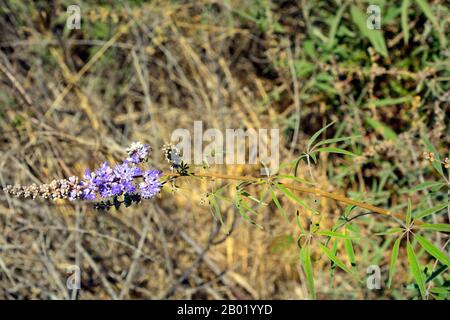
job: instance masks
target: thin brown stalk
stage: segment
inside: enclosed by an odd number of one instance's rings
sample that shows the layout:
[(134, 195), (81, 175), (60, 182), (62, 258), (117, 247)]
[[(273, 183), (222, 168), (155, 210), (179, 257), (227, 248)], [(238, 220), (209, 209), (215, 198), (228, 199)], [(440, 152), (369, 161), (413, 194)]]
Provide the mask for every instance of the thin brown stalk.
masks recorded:
[[(277, 182), (283, 184), (283, 186), (291, 190), (292, 190), (304, 193), (312, 194), (317, 196), (335, 200), (336, 201), (359, 207), (373, 212), (379, 214), (387, 216), (391, 216), (401, 220), (405, 222), (405, 215), (399, 213), (395, 213), (389, 210), (372, 205), (367, 203), (354, 200), (339, 194), (325, 191), (317, 188), (294, 185), (289, 183)], [(194, 177), (216, 179), (232, 180), (243, 181), (260, 181), (264, 178), (260, 178), (251, 176), (244, 176), (230, 175), (215, 173), (196, 173), (190, 176)], [(167, 177), (180, 177), (179, 173), (169, 173), (164, 175)], [(416, 221), (416, 224), (421, 224), (421, 221)]]

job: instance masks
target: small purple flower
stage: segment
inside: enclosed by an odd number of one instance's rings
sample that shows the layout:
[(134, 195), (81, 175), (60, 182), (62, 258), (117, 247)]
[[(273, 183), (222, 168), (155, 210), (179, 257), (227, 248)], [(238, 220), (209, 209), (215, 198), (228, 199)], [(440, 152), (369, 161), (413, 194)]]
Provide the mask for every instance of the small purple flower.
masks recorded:
[(143, 161), (147, 160), (150, 150), (150, 146), (146, 144), (143, 144), (139, 142), (135, 142), (130, 145), (131, 146), (125, 150), (127, 151), (129, 158), (128, 156), (127, 160), (137, 164), (137, 163), (141, 163)]
[(153, 198), (157, 193), (159, 193), (162, 186), (159, 180), (159, 178), (161, 174), (159, 171), (155, 170), (148, 170), (143, 173), (144, 182), (140, 183), (139, 186), (141, 193), (142, 198), (147, 199)]
[(116, 178), (119, 179), (123, 181), (131, 182), (137, 176), (142, 175), (141, 170), (138, 166), (137, 168), (133, 162), (130, 167), (129, 161), (126, 161), (122, 164), (116, 165), (113, 170)]

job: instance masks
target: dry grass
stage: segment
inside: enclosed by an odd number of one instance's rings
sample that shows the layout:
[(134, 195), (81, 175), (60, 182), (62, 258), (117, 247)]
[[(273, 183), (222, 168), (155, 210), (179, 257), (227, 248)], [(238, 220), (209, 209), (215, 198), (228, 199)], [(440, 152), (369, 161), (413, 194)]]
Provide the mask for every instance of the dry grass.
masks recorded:
[[(326, 135), (331, 138), (337, 131), (350, 135), (357, 133), (362, 135), (358, 148), (370, 158), (370, 151), (382, 156), (378, 163), (365, 165), (339, 157), (322, 156), (313, 173), (321, 188), (375, 199), (380, 206), (393, 207), (406, 202), (399, 188), (414, 185), (419, 178), (410, 171), (424, 172), (425, 177), (432, 176), (418, 156), (424, 149), (414, 134), (425, 133), (441, 152), (448, 148), (448, 125), (443, 121), (449, 102), (439, 94), (442, 67), (437, 63), (429, 69), (403, 68), (396, 65), (377, 71), (375, 63), (381, 64), (381, 57), (367, 55), (364, 68), (332, 60), (326, 63), (318, 59), (314, 75), (303, 78), (296, 75), (295, 63), (305, 55), (303, 44), (314, 25), (321, 29), (320, 16), (312, 6), (304, 6), (303, 11), (290, 4), (273, 4), (273, 10), (266, 16), (268, 27), (264, 32), (253, 22), (241, 17), (236, 2), (172, 3), (162, 1), (139, 5), (83, 5), (82, 30), (68, 33), (64, 29), (64, 6), (61, 0), (50, 6), (39, 4), (29, 7), (17, 1), (6, 4), (2, 3), (0, 46), (0, 123), (2, 135), (0, 141), (0, 184), (46, 182), (58, 177), (78, 175), (104, 161), (114, 162), (123, 157), (123, 149), (132, 141), (142, 141), (156, 147), (150, 164), (163, 170), (167, 167), (158, 150), (177, 128), (192, 128), (194, 120), (202, 120), (206, 128), (264, 128), (279, 127), (282, 131), (281, 159), (285, 162), (295, 159), (304, 149), (308, 138), (326, 123), (336, 119), (339, 124)], [(144, 298), (233, 299), (308, 299), (304, 276), (298, 266), (298, 248), (294, 245), (277, 250), (283, 236), (296, 233), (295, 221), (287, 225), (273, 204), (264, 208), (256, 219), (265, 229), (261, 230), (242, 220), (235, 208), (224, 203), (222, 209), (227, 222), (234, 227), (228, 237), (202, 201), (205, 192), (221, 186), (223, 181), (183, 182), (176, 191), (165, 190), (157, 201), (118, 211), (98, 213), (85, 204), (22, 201), (0, 194), (0, 298), (71, 298), (66, 286), (65, 266), (75, 264), (81, 267), (82, 287), (78, 299)], [(317, 257), (316, 282), (319, 298), (403, 297), (404, 288), (392, 293), (374, 293), (337, 270), (331, 287), (325, 259)], [(391, 244), (371, 235), (383, 219), (367, 218), (362, 226), (366, 238), (359, 259), (361, 275), (374, 260), (385, 268), (389, 258), (383, 247)], [(378, 108), (369, 104), (395, 91), (382, 88), (397, 78), (408, 90), (436, 82), (437, 99), (426, 97)], [(363, 121), (368, 116), (383, 121), (403, 135), (400, 145), (387, 141)], [(309, 198), (309, 202), (328, 215), (324, 225), (331, 227), (345, 207), (332, 201)], [(375, 180), (384, 175), (383, 170), (392, 170), (399, 177), (397, 181), (388, 178), (384, 196), (369, 194)], [(229, 174), (256, 175), (260, 168), (253, 166), (213, 166), (210, 170)], [(332, 77), (336, 92), (333, 99), (324, 91), (312, 88), (319, 72)], [(281, 21), (286, 33), (277, 33), (272, 21)], [(294, 218), (296, 207), (286, 200), (286, 211)], [(394, 42), (389, 50), (408, 57)], [(306, 166), (300, 166), (299, 176), (309, 178)], [(362, 103), (358, 100), (360, 90), (369, 90)], [(399, 284), (408, 276), (398, 272)], [(422, 201), (419, 194), (412, 199), (417, 205)], [(421, 18), (414, 20), (420, 27), (425, 23)], [(422, 111), (409, 118), (413, 109)], [(411, 46), (422, 46), (420, 39)]]

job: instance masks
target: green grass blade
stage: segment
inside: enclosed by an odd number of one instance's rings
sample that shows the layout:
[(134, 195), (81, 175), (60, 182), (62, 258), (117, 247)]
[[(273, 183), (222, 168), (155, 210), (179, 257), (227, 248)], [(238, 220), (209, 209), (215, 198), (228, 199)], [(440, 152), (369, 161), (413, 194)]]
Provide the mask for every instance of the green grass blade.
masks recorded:
[(364, 119), (367, 123), (369, 125), (376, 131), (384, 137), (385, 139), (394, 141), (398, 138), (396, 133), (393, 130), (383, 123), (379, 121), (368, 117)]
[(366, 23), (367, 19), (367, 15), (360, 9), (355, 5), (351, 5), (351, 16), (353, 21), (357, 26), (360, 30), (361, 34), (368, 38), (371, 43), (376, 51), (386, 58), (388, 57), (388, 53), (384, 37), (381, 31), (376, 29), (372, 30), (368, 29)]
[(409, 40), (409, 34), (408, 15), (408, 10), (410, 6), (410, 0), (404, 0), (402, 1), (401, 12), (401, 23), (403, 34), (403, 36), (405, 44), (408, 44)]

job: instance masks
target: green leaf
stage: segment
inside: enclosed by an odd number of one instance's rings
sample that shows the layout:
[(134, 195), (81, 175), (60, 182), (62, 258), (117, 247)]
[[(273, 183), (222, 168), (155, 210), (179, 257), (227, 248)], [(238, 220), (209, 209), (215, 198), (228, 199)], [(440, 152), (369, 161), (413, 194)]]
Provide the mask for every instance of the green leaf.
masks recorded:
[(276, 184), (276, 187), (281, 191), (287, 196), (299, 204), (304, 208), (314, 213), (315, 214), (320, 214), (317, 211), (309, 206), (300, 199), (288, 189), (281, 184), (277, 183), (279, 184)]
[(381, 31), (376, 29), (371, 30), (366, 26), (367, 17), (362, 10), (355, 5), (351, 5), (351, 16), (353, 21), (358, 27), (362, 35), (368, 38), (371, 43), (376, 51), (386, 58), (388, 57), (388, 53), (384, 37)]
[(353, 244), (351, 239), (346, 239), (345, 242), (345, 246), (348, 257), (350, 262), (352, 266), (356, 266), (356, 259), (354, 251)]
[(281, 205), (275, 193), (272, 188), (268, 188), (270, 189), (270, 193), (273, 201), (277, 207), (281, 212), (287, 223), (289, 220), (285, 211)]
[(408, 203), (406, 215), (406, 220), (405, 218), (406, 225), (409, 225), (411, 222), (411, 214), (412, 212), (411, 199), (408, 198)]
[(395, 265), (398, 257), (398, 253), (401, 240), (401, 238), (398, 238), (395, 242), (393, 246), (389, 268), (389, 273), (387, 286), (390, 288), (395, 270)]
[(314, 278), (313, 271), (310, 254), (310, 248), (308, 244), (301, 249), (301, 263), (303, 267), (303, 269), (305, 273), (308, 289), (312, 299), (316, 299), (316, 295), (314, 283)]
[(349, 151), (340, 148), (326, 147), (322, 147), (324, 148), (319, 148), (313, 151), (314, 153), (317, 152), (325, 152), (332, 153), (343, 154), (351, 156), (357, 156), (357, 155)]
[(367, 123), (369, 125), (384, 137), (385, 139), (394, 141), (397, 140), (397, 135), (393, 130), (383, 123), (379, 121), (368, 117), (364, 119)]
[(352, 272), (341, 260), (330, 251), (327, 247), (322, 244), (319, 244), (321, 248), (330, 260), (336, 265), (346, 272), (350, 274), (352, 274)]
[(316, 232), (316, 234), (324, 236), (334, 237), (344, 239), (358, 239), (358, 237), (351, 236), (335, 232), (331, 231), (324, 230)]
[(442, 186), (445, 186), (445, 183), (441, 182), (430, 181), (426, 181), (410, 189), (408, 189), (408, 192), (416, 192), (424, 190), (431, 188)]
[(329, 127), (335, 123), (335, 121), (333, 121), (322, 128), (315, 133), (308, 141), (307, 145), (307, 149), (308, 151), (312, 149), (311, 148), (312, 145), (322, 132), (323, 132)]
[(334, 19), (333, 19), (331, 24), (330, 31), (328, 39), (327, 48), (330, 49), (334, 46), (335, 42), (336, 33), (338, 28), (339, 23), (342, 17), (342, 15), (344, 11), (347, 7), (348, 3), (344, 3), (344, 4), (340, 6), (340, 8), (336, 14)]
[(450, 232), (450, 225), (448, 224), (422, 224), (417, 226), (419, 227), (417, 228), (428, 230), (446, 232)]
[(328, 144), (332, 144), (335, 143), (349, 140), (361, 137), (362, 136), (358, 135), (356, 136), (344, 137), (338, 138), (326, 139), (317, 143), (314, 147), (313, 149), (314, 149), (322, 145)]
[(414, 278), (419, 288), (420, 293), (423, 300), (427, 299), (426, 298), (426, 295), (425, 280), (424, 276), (420, 269), (418, 261), (411, 244), (408, 240), (407, 245), (407, 254), (410, 271)]
[(402, 1), (401, 12), (401, 23), (403, 34), (405, 44), (408, 44), (409, 40), (409, 34), (408, 15), (408, 10), (410, 6), (410, 0), (404, 0)]
[(299, 178), (295, 176), (289, 175), (278, 175), (277, 178), (283, 179), (291, 179), (297, 182), (307, 184), (313, 185), (316, 183), (303, 179)]
[(377, 107), (390, 106), (400, 104), (404, 104), (409, 102), (412, 101), (412, 97), (410, 96), (406, 96), (404, 97), (395, 98), (391, 98), (377, 99), (378, 100), (374, 101), (374, 105)]
[(222, 217), (220, 208), (218, 204), (214, 195), (212, 194), (211, 193), (208, 197), (208, 198), (211, 208), (213, 215), (219, 222), (220, 220), (221, 225), (224, 225), (224, 222)]
[(420, 212), (415, 215), (414, 219), (421, 219), (431, 214), (433, 214), (442, 210), (448, 207), (448, 203), (443, 203), (433, 207)]
[(401, 228), (395, 227), (397, 228), (391, 228), (383, 232), (377, 233), (374, 235), (388, 235), (395, 234), (404, 230), (405, 229)]
[(442, 263), (450, 267), (450, 258), (425, 238), (419, 235), (415, 235), (415, 238), (419, 243), (427, 252), (438, 260)]

